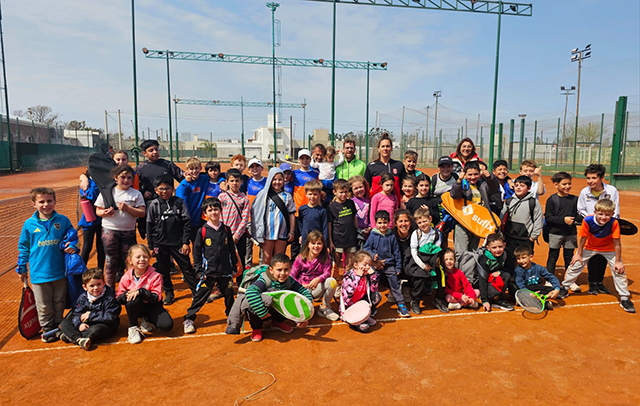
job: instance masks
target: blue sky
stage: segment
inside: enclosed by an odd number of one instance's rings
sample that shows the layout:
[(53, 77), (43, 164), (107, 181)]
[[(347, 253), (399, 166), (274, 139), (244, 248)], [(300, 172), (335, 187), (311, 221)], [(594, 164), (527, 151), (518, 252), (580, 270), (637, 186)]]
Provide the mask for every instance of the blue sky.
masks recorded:
[[(465, 118), (474, 123), (480, 113), (482, 124), (490, 123), (497, 24), (497, 15), (402, 9), (339, 4), (337, 18), (338, 24), (336, 59), (389, 62), (388, 72), (371, 72), (370, 127), (378, 110), (384, 126), (399, 132), (402, 106), (407, 108), (405, 131), (415, 130), (424, 120), (425, 105), (434, 106), (433, 90), (442, 90), (440, 117), (442, 128), (458, 128)], [(577, 63), (570, 62), (570, 49), (592, 43), (592, 57), (583, 62), (579, 115), (598, 119), (601, 113), (612, 114), (618, 95), (629, 95), (629, 109), (635, 118), (640, 111), (640, 1), (546, 0), (533, 2), (533, 17), (503, 16), (500, 56), (498, 120), (505, 122), (521, 113), (551, 128), (563, 112), (565, 100), (558, 87), (577, 85)], [(104, 127), (104, 109), (110, 112), (109, 127), (112, 132), (116, 127), (114, 110), (123, 109), (123, 132), (130, 133), (133, 108), (130, 5), (129, 1), (43, 0), (5, 0), (2, 6), (11, 111), (37, 104), (50, 105), (65, 120), (84, 120), (93, 127)], [(168, 128), (165, 62), (143, 58), (142, 48), (269, 56), (271, 52), (271, 13), (262, 0), (208, 1), (137, 0), (136, 6), (139, 130)], [(268, 101), (272, 99), (271, 70), (269, 66), (177, 61), (171, 63), (173, 91), (179, 98), (229, 100)], [(302, 0), (281, 0), (275, 17), (282, 21), (282, 46), (277, 49), (277, 56), (331, 59), (332, 5)], [(306, 124), (307, 134), (315, 128), (330, 128), (331, 70), (288, 67), (283, 68), (283, 102), (297, 102), (307, 99)], [(337, 70), (336, 89), (336, 132), (365, 130), (366, 72)], [(180, 106), (179, 130), (225, 138), (239, 138), (241, 113), (238, 108)], [(245, 109), (245, 132), (266, 123), (267, 109)], [(297, 138), (302, 136), (302, 109), (283, 110), (283, 116), (293, 115)], [(576, 98), (569, 98), (569, 114), (575, 114)]]

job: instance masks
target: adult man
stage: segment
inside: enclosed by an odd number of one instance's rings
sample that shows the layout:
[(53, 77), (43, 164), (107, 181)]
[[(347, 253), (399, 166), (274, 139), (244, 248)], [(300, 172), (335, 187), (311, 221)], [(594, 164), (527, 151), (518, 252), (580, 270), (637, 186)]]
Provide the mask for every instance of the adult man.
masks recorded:
[(343, 163), (336, 168), (336, 174), (338, 179), (343, 179), (348, 180), (352, 177), (357, 175), (359, 176), (363, 176), (366, 168), (366, 164), (355, 157), (356, 148), (355, 147), (355, 141), (351, 139), (346, 139), (343, 144), (343, 151), (344, 159)]

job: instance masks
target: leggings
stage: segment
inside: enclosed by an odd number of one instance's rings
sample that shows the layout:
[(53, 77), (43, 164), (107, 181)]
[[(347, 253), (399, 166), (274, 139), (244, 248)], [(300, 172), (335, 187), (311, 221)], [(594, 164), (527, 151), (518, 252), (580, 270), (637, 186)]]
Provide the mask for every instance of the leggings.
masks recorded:
[(105, 262), (105, 252), (102, 240), (102, 227), (100, 223), (96, 224), (94, 223), (90, 228), (83, 228), (83, 242), (82, 246), (81, 257), (87, 265), (93, 246), (94, 240), (95, 237), (95, 243), (97, 254), (98, 267), (104, 270)]
[(170, 331), (173, 327), (173, 321), (169, 313), (165, 310), (161, 301), (150, 303), (144, 302), (139, 294), (135, 299), (128, 301), (125, 305), (128, 317), (130, 327), (139, 325), (138, 319), (145, 316), (149, 322), (153, 324), (159, 329), (163, 331)]

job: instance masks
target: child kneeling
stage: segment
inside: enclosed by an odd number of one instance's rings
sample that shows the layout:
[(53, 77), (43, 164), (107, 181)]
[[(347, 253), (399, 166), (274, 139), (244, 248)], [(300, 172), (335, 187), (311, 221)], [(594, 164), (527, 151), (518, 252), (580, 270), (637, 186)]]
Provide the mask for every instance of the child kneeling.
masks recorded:
[(452, 249), (448, 248), (444, 250), (442, 257), (443, 267), (446, 273), (446, 281), (445, 292), (449, 310), (457, 310), (466, 307), (477, 308), (479, 305), (477, 299), (480, 295), (479, 289), (474, 289), (463, 272), (455, 266), (455, 254)]
[(85, 350), (89, 350), (93, 342), (113, 336), (117, 331), (120, 320), (121, 305), (117, 302), (114, 289), (106, 285), (104, 275), (100, 268), (92, 268), (82, 273), (82, 285), (84, 290), (78, 298), (74, 308), (70, 311), (60, 325), (61, 333), (60, 338), (63, 342), (76, 344)]
[(150, 333), (156, 328), (165, 331), (170, 331), (173, 327), (173, 321), (168, 312), (164, 309), (162, 301), (163, 278), (149, 263), (151, 255), (150, 250), (144, 245), (138, 244), (131, 247), (128, 252), (127, 263), (131, 268), (123, 276), (119, 283), (116, 295), (118, 302), (125, 305), (129, 321), (128, 336), (127, 341), (132, 344), (137, 344), (143, 341), (144, 337), (143, 333)]
[(360, 324), (349, 324), (350, 328), (363, 333), (367, 332), (370, 326), (376, 325), (376, 321), (373, 317), (377, 313), (376, 308), (382, 299), (378, 291), (378, 274), (372, 266), (372, 258), (368, 251), (357, 251), (352, 258), (353, 263), (345, 273), (343, 277), (341, 299), (341, 317), (352, 306), (362, 300), (367, 301), (371, 307), (370, 317)]

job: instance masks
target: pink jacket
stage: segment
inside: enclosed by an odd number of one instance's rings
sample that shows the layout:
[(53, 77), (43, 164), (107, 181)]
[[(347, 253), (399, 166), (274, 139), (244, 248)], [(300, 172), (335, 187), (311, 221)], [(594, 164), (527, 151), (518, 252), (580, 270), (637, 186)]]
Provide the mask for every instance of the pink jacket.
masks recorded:
[(393, 194), (387, 196), (382, 192), (375, 195), (371, 198), (370, 211), (370, 221), (371, 227), (375, 227), (375, 213), (380, 210), (387, 211), (390, 215), (389, 228), (392, 228), (394, 224), (394, 215), (399, 206), (399, 202), (397, 197)]
[(305, 261), (300, 254), (294, 261), (291, 269), (290, 276), (298, 282), (303, 285), (307, 284), (316, 277), (320, 277), (320, 283), (323, 283), (327, 278), (331, 276), (331, 267), (332, 263), (329, 258), (325, 263), (320, 263), (319, 259), (317, 258), (311, 261)]
[(133, 268), (126, 271), (119, 283), (116, 295), (116, 297), (131, 290), (143, 288), (147, 290), (151, 293), (155, 293), (160, 298), (162, 298), (162, 294), (163, 280), (161, 274), (155, 271), (155, 267), (149, 266), (145, 272), (139, 280), (135, 281), (133, 270)]
[(461, 300), (463, 294), (466, 294), (469, 298), (473, 299), (477, 298), (475, 292), (472, 286), (463, 272), (459, 268), (454, 268), (453, 272), (446, 271), (446, 280), (445, 293), (452, 296), (457, 300)]

